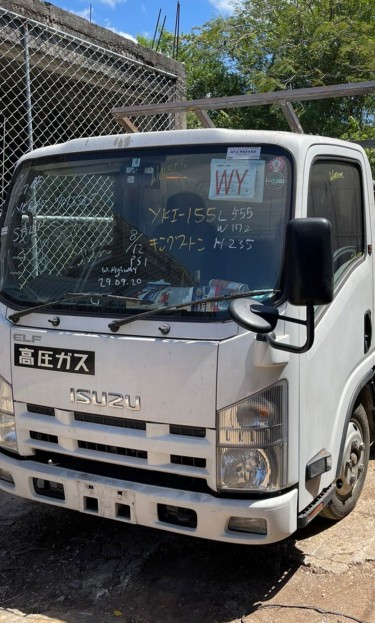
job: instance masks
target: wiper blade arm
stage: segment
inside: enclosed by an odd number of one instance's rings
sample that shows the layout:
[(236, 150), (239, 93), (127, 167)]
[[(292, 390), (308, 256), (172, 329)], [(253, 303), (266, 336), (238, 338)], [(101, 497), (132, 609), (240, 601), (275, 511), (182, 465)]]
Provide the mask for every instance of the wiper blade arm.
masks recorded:
[(9, 315), (9, 320), (16, 324), (21, 317), (28, 315), (32, 313), (52, 306), (67, 300), (83, 299), (117, 300), (125, 302), (131, 302), (144, 303), (145, 301), (135, 298), (109, 294), (87, 293), (66, 293), (63, 297), (49, 302), (24, 309)]
[(112, 332), (117, 332), (120, 327), (131, 323), (136, 320), (140, 320), (156, 315), (159, 311), (167, 312), (185, 308), (205, 303), (210, 303), (228, 301), (238, 298), (242, 298), (266, 294), (271, 294), (277, 291), (273, 289), (268, 289), (266, 290), (254, 290), (245, 292), (235, 293), (212, 297), (186, 302), (180, 304), (167, 306), (162, 306), (121, 319), (112, 321), (108, 326)]

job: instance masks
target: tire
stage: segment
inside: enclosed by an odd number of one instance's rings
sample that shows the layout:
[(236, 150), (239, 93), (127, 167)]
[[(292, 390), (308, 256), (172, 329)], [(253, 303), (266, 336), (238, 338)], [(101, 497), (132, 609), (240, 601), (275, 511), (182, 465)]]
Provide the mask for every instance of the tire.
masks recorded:
[(345, 443), (341, 465), (340, 473), (336, 481), (336, 488), (332, 499), (319, 515), (333, 521), (338, 521), (344, 518), (354, 509), (360, 496), (365, 480), (368, 466), (370, 449), (370, 435), (369, 424), (366, 412), (362, 404), (358, 404), (354, 410), (351, 417), (346, 435)]

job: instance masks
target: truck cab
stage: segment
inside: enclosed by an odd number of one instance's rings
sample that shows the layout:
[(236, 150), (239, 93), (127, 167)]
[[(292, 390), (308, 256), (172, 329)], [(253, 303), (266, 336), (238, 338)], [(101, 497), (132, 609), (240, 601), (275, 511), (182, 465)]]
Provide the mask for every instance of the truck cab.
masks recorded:
[(374, 204), (370, 167), (362, 147), (327, 138), (280, 132), (204, 129), (78, 139), (29, 153), (18, 164), (1, 224), (0, 331), (3, 347), (0, 363), (0, 489), (26, 498), (108, 518), (216, 540), (261, 545), (282, 540), (320, 513), (335, 520), (345, 517), (355, 505), (363, 485), (374, 431), (373, 346), (374, 285), (372, 248)]

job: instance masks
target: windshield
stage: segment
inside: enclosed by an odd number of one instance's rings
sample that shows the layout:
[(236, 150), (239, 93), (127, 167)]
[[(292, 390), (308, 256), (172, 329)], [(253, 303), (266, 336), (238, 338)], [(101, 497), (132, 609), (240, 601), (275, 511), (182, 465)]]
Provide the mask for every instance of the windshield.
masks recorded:
[[(289, 217), (292, 181), (292, 164), (290, 155), (279, 147), (269, 145), (241, 146), (199, 146), (84, 153), (28, 161), (18, 170), (2, 230), (1, 263), (1, 295), (9, 302), (25, 308), (54, 301), (58, 309), (108, 314), (137, 313), (147, 305), (157, 307), (193, 302), (178, 313), (185, 317), (194, 314), (216, 317), (226, 313), (228, 302), (194, 305), (194, 301), (249, 290), (276, 291), (279, 286), (285, 225)], [(55, 302), (68, 293), (88, 293), (113, 296), (84, 297)], [(135, 300), (123, 302), (115, 297), (124, 296)]]

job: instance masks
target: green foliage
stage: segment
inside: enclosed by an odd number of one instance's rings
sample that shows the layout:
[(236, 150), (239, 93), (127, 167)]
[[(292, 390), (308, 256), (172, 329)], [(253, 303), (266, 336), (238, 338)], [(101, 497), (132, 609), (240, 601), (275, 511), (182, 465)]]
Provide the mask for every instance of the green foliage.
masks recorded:
[[(348, 127), (346, 132), (340, 137), (344, 140), (348, 140), (359, 141), (369, 139), (375, 139), (375, 130), (374, 126), (360, 127), (359, 121), (351, 117), (350, 117), (348, 121)], [(366, 148), (365, 150), (369, 160), (372, 171), (373, 176), (375, 180), (375, 148)]]
[[(216, 43), (216, 39), (221, 19), (210, 21), (210, 29), (199, 34), (181, 35), (179, 40), (178, 53), (178, 60), (184, 63), (186, 70), (186, 94), (188, 99), (198, 99), (208, 97), (218, 97), (224, 95), (238, 94), (245, 91), (245, 82), (238, 71), (233, 71), (228, 67), (226, 55), (219, 52)], [(158, 51), (169, 56), (173, 56), (174, 44), (174, 37), (171, 33), (164, 31), (158, 45)], [(138, 36), (138, 42), (147, 47), (151, 47), (152, 41)]]
[[(375, 0), (266, 0), (243, 0), (236, 5), (232, 17), (213, 19), (190, 35), (183, 35), (180, 39), (178, 59), (185, 63), (187, 78), (187, 97), (191, 99), (220, 96), (301, 88), (371, 80), (375, 74)], [(341, 137), (351, 129), (349, 119), (355, 119), (361, 132), (367, 134), (373, 123), (375, 112), (375, 96), (357, 96), (353, 97), (297, 103), (295, 108), (305, 132)], [(279, 107), (263, 107), (232, 110), (211, 113), (218, 125), (272, 129), (289, 129)], [(173, 35), (164, 31), (158, 50), (171, 56), (173, 49)], [(147, 44), (146, 40), (139, 38), (140, 43)]]

